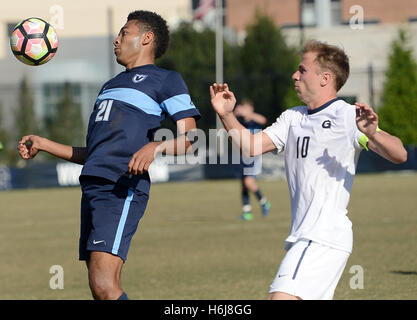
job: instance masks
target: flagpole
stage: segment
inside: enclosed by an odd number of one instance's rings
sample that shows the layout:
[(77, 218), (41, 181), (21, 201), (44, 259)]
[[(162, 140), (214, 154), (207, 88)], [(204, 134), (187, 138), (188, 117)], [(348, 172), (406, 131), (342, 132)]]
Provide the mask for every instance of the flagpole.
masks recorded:
[[(216, 67), (216, 83), (220, 84), (224, 82), (223, 75), (224, 71), (223, 70), (223, 9), (222, 0), (215, 0), (216, 20), (216, 27), (215, 31), (216, 31), (215, 45)], [(218, 135), (217, 140), (217, 151), (218, 155), (222, 156), (225, 148), (221, 148), (220, 144), (220, 138)], [(216, 114), (216, 130), (223, 128), (223, 126), (220, 120), (218, 115)]]
[(219, 83), (223, 83), (223, 15), (222, 0), (215, 0), (216, 12), (216, 82)]

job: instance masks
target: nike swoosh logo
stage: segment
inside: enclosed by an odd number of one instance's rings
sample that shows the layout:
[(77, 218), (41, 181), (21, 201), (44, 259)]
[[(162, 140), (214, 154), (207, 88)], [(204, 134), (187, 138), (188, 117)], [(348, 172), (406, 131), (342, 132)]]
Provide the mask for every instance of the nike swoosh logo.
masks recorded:
[(278, 275), (278, 278), (280, 278), (288, 275), (289, 274), (286, 274), (282, 275)]
[(95, 245), (100, 243), (104, 243), (106, 241), (104, 240), (97, 241), (93, 240), (93, 244)]

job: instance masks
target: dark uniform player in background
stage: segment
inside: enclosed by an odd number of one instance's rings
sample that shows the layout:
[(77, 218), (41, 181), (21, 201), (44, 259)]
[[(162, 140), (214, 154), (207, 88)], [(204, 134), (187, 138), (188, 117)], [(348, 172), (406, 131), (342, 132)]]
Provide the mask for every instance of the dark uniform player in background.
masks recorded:
[[(23, 137), (19, 143), (18, 149), (23, 159), (31, 159), (40, 151), (45, 151), (60, 158), (83, 165), (80, 181), (82, 187), (80, 249), (79, 258), (86, 261), (88, 270), (90, 288), (95, 299), (127, 299), (127, 295), (122, 291), (120, 280), (122, 266), (126, 259), (131, 239), (145, 210), (148, 199), (150, 184), (148, 170), (157, 153), (174, 154), (183, 154), (190, 145), (186, 134), (197, 127), (195, 121), (200, 115), (193, 104), (186, 85), (178, 73), (156, 67), (153, 62), (166, 52), (169, 41), (169, 33), (165, 20), (155, 13), (144, 11), (136, 11), (129, 14), (127, 21), (114, 41), (116, 60), (127, 69), (104, 84), (98, 96), (89, 121), (86, 147), (74, 147), (60, 144), (38, 136), (31, 135)], [(154, 133), (167, 113), (178, 126), (178, 138), (161, 142), (152, 142)]]
[[(242, 213), (240, 219), (248, 221), (253, 219), (252, 208), (250, 202), (249, 191), (253, 192), (261, 205), (263, 217), (267, 216), (270, 210), (270, 202), (263, 195), (256, 181), (256, 175), (260, 173), (262, 168), (262, 165), (260, 157), (246, 158), (242, 156), (241, 159), (241, 174), (242, 196)], [(267, 119), (261, 114), (254, 112), (253, 102), (250, 100), (245, 98), (235, 107), (234, 112), (239, 122), (253, 134), (262, 130), (263, 126), (267, 123)]]

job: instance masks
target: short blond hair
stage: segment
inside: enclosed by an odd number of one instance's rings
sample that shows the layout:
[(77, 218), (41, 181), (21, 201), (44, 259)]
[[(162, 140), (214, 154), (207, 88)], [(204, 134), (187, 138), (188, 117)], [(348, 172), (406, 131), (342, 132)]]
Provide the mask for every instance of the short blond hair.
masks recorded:
[(315, 40), (308, 40), (305, 44), (302, 50), (302, 55), (308, 52), (314, 52), (318, 55), (315, 60), (322, 69), (328, 70), (332, 72), (335, 78), (335, 84), (336, 92), (340, 90), (346, 82), (349, 76), (350, 69), (349, 64), (349, 59), (345, 52), (341, 49), (339, 47)]

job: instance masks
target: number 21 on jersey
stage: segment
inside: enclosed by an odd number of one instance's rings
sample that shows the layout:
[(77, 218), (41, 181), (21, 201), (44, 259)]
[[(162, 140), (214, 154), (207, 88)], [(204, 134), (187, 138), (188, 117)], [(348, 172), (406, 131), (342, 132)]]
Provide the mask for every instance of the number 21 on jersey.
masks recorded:
[(95, 119), (95, 122), (102, 121), (108, 121), (113, 102), (113, 100), (103, 100), (98, 107), (98, 112)]

